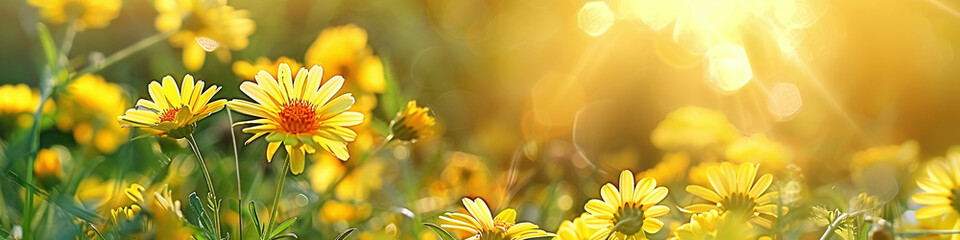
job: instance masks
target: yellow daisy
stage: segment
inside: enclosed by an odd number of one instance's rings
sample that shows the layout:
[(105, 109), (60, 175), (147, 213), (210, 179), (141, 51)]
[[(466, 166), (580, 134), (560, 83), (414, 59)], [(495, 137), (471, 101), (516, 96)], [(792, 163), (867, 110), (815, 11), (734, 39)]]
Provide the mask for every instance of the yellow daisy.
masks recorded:
[(385, 88), (384, 66), (380, 58), (374, 55), (372, 50), (367, 44), (368, 36), (365, 30), (353, 24), (327, 28), (321, 32), (305, 53), (304, 61), (309, 66), (316, 65), (325, 66), (323, 80), (339, 75), (351, 81), (345, 83), (344, 90), (356, 94), (357, 100), (354, 109), (361, 112), (370, 112), (376, 105), (376, 93), (382, 93)]
[[(960, 211), (960, 192), (960, 154), (954, 153), (949, 155), (947, 159), (933, 163), (926, 168), (927, 176), (918, 179), (917, 184), (924, 192), (913, 195), (911, 199), (919, 204), (926, 206), (916, 211), (916, 218), (920, 220), (951, 221), (938, 225), (952, 225), (951, 230), (960, 230)], [(951, 237), (952, 240), (960, 240), (960, 235), (954, 233)]]
[(441, 223), (441, 227), (448, 230), (458, 230), (466, 232), (471, 236), (464, 240), (520, 240), (541, 237), (549, 237), (554, 235), (539, 229), (537, 225), (525, 222), (519, 223), (515, 223), (516, 211), (508, 208), (502, 211), (493, 219), (490, 209), (482, 199), (478, 198), (471, 200), (463, 197), (462, 201), (466, 209), (470, 215), (459, 213), (446, 213), (440, 217)]
[(273, 76), (277, 76), (280, 63), (284, 63), (289, 65), (291, 69), (301, 69), (302, 64), (293, 59), (284, 56), (272, 61), (265, 57), (258, 57), (255, 62), (238, 61), (233, 64), (233, 70), (236, 75), (241, 77), (245, 80), (254, 80), (257, 73), (262, 70), (266, 71)]
[(129, 109), (121, 116), (116, 119), (125, 127), (136, 127), (146, 130), (151, 134), (179, 139), (191, 135), (196, 126), (196, 122), (222, 109), (226, 103), (226, 100), (209, 101), (222, 87), (213, 85), (204, 91), (204, 81), (198, 81), (195, 85), (193, 76), (188, 74), (184, 77), (180, 89), (176, 84), (172, 76), (167, 76), (162, 79), (162, 85), (156, 81), (151, 82), (149, 86), (149, 93), (151, 100), (141, 99), (137, 102), (136, 107)]
[(324, 149), (333, 154), (339, 159), (346, 161), (349, 157), (347, 143), (355, 140), (358, 134), (348, 127), (363, 123), (364, 115), (358, 112), (347, 111), (355, 103), (352, 94), (348, 93), (334, 97), (345, 81), (341, 76), (334, 76), (321, 85), (323, 70), (320, 66), (313, 66), (309, 71), (302, 67), (293, 78), (288, 64), (280, 64), (278, 72), (279, 81), (265, 71), (260, 71), (256, 77), (256, 82), (245, 82), (240, 85), (240, 90), (258, 103), (241, 100), (231, 100), (227, 106), (243, 114), (258, 117), (259, 119), (236, 123), (237, 125), (254, 124), (254, 126), (243, 129), (243, 132), (255, 134), (245, 142), (248, 143), (265, 135), (268, 142), (267, 153), (267, 160), (270, 161), (282, 142), (290, 159), (292, 174), (303, 173), (305, 153), (313, 153), (318, 149)]
[(572, 221), (568, 220), (563, 221), (557, 231), (557, 235), (553, 240), (590, 240), (593, 235), (595, 230), (591, 228), (584, 222), (584, 218), (586, 218), (589, 214), (584, 212), (581, 216), (574, 219)]
[[(690, 193), (706, 200), (711, 203), (692, 204), (682, 210), (698, 213), (702, 213), (715, 210), (722, 214), (728, 214), (732, 217), (739, 217), (754, 224), (769, 228), (777, 215), (777, 205), (773, 202), (778, 193), (771, 191), (767, 191), (773, 180), (773, 175), (765, 174), (754, 182), (757, 171), (757, 165), (750, 163), (741, 164), (737, 170), (729, 161), (716, 166), (707, 167), (706, 175), (712, 189), (696, 185), (690, 185), (685, 189)], [(781, 211), (785, 213), (787, 209), (784, 207)]]
[(206, 52), (216, 51), (223, 62), (229, 59), (229, 50), (238, 50), (246, 48), (249, 42), (248, 37), (255, 31), (255, 22), (249, 18), (249, 13), (245, 10), (237, 10), (230, 6), (220, 5), (218, 1), (198, 0), (155, 0), (155, 6), (159, 13), (155, 21), (156, 29), (161, 32), (177, 31), (170, 39), (171, 44), (176, 47), (183, 47), (183, 62), (189, 70), (194, 71), (201, 68), (205, 60)]
[(669, 208), (658, 204), (668, 195), (667, 187), (657, 186), (656, 180), (652, 178), (643, 178), (639, 182), (635, 182), (633, 173), (628, 170), (621, 171), (619, 190), (611, 183), (605, 184), (601, 189), (601, 196), (603, 200), (593, 199), (587, 202), (584, 208), (590, 215), (585, 218), (585, 223), (592, 228), (597, 229), (591, 239), (618, 239), (646, 239), (646, 233), (657, 233), (663, 226), (663, 222), (657, 219), (669, 212)]
[[(752, 227), (748, 223), (740, 221), (727, 221), (726, 214), (722, 214), (716, 210), (711, 210), (706, 212), (692, 215), (689, 222), (682, 225), (674, 231), (674, 235), (670, 240), (705, 240), (728, 239), (758, 239), (758, 237)], [(770, 239), (769, 237), (759, 237), (759, 239)]]
[(429, 108), (425, 107), (419, 107), (414, 99), (408, 102), (406, 109), (397, 113), (397, 116), (390, 122), (391, 134), (387, 139), (395, 139), (403, 141), (415, 141), (425, 136), (432, 134), (430, 127), (435, 125), (436, 121), (433, 117), (429, 115)]
[(28, 3), (39, 8), (41, 17), (50, 22), (56, 24), (63, 24), (75, 18), (76, 27), (80, 30), (91, 28), (102, 28), (108, 25), (112, 19), (117, 17), (122, 4), (122, 0), (29, 0)]

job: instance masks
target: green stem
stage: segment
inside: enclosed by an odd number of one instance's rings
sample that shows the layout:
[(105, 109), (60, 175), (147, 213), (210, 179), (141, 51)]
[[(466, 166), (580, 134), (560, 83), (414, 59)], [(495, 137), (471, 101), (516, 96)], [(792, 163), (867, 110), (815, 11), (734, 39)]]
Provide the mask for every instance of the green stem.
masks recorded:
[[(25, 162), (26, 166), (24, 177), (26, 185), (34, 185), (34, 180), (33, 172), (34, 170), (34, 162), (39, 149), (40, 138), (39, 134), (40, 120), (45, 103), (50, 96), (55, 82), (52, 73), (58, 70), (48, 68), (44, 78), (41, 78), (41, 94), (38, 106), (33, 115), (33, 121), (31, 129), (31, 135), (30, 150)], [(27, 187), (25, 192), (25, 204), (22, 218), (23, 232), (23, 239), (29, 240), (32, 239), (32, 229), (31, 227), (33, 219), (33, 202), (34, 188)]]
[(178, 31), (171, 31), (169, 32), (162, 32), (141, 40), (115, 53), (104, 59), (104, 61), (98, 64), (94, 64), (78, 72), (75, 76), (81, 76), (85, 74), (96, 72), (125, 58), (134, 53), (138, 52), (171, 36)]
[(922, 230), (904, 231), (897, 234), (903, 237), (912, 238), (920, 237), (930, 235), (935, 235), (956, 234), (960, 234), (960, 230), (934, 230), (930, 229), (932, 230)]
[(62, 57), (61, 60), (61, 66), (68, 66), (68, 59), (71, 48), (77, 32), (77, 28), (76, 26), (75, 19), (72, 19), (67, 25), (60, 51)]
[[(6, 204), (5, 201), (4, 197), (0, 196), (0, 216), (10, 216), (7, 212)], [(0, 217), (0, 227), (2, 227), (5, 229), (10, 229), (9, 223), (6, 217)], [(3, 189), (1, 185), (0, 189)]]
[(192, 133), (189, 137), (188, 141), (196, 156), (202, 169), (210, 194), (216, 196), (216, 195), (209, 172), (206, 166), (205, 161), (199, 151), (197, 143)]
[[(284, 163), (278, 183), (274, 199), (270, 217), (267, 225), (266, 232), (261, 234), (262, 236), (270, 232), (272, 232), (273, 224), (275, 220), (277, 214), (280, 197), (284, 186), (286, 176), (290, 166), (290, 160), (288, 155)], [(263, 237), (269, 237), (268, 235)]]
[[(235, 160), (235, 169), (236, 173), (238, 202), (238, 206), (242, 206), (242, 195), (240, 175), (238, 154), (238, 150), (235, 133), (233, 127), (232, 113), (230, 108), (226, 108), (231, 129), (231, 138)], [(242, 236), (242, 232), (243, 226), (242, 221), (242, 207), (240, 207), (238, 214), (239, 214), (238, 219), (241, 219), (238, 222), (239, 225), (238, 230), (239, 231), (238, 236)]]
[(203, 174), (207, 183), (209, 191), (209, 196), (218, 206), (215, 213), (216, 214), (213, 220), (216, 227), (217, 237), (223, 236), (221, 234), (219, 219), (219, 202), (214, 189), (210, 175), (204, 160), (199, 150), (198, 145), (193, 135), (190, 133), (188, 141), (196, 156), (202, 169)]

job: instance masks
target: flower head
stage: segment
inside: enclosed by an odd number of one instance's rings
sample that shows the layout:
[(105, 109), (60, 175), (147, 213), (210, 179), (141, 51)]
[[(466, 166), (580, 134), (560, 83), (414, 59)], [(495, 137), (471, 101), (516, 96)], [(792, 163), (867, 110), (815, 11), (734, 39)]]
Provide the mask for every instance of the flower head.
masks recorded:
[[(745, 222), (727, 218), (727, 214), (720, 213), (716, 210), (709, 211), (692, 215), (689, 222), (684, 224), (677, 228), (671, 240), (708, 240), (731, 239), (758, 239), (756, 234), (751, 225)], [(760, 237), (759, 239), (770, 239), (769, 237)]]
[(222, 61), (230, 58), (228, 50), (238, 50), (246, 48), (249, 42), (247, 38), (255, 31), (255, 22), (248, 17), (249, 13), (244, 10), (238, 10), (226, 5), (220, 5), (217, 1), (197, 0), (156, 0), (155, 6), (159, 13), (155, 22), (156, 28), (162, 32), (177, 31), (170, 39), (171, 44), (176, 47), (183, 47), (183, 60), (186, 67), (190, 70), (197, 70), (201, 68), (205, 60), (206, 52), (212, 52), (219, 49), (218, 53)]
[(592, 239), (600, 239), (609, 236), (613, 239), (646, 239), (646, 233), (657, 233), (663, 226), (663, 222), (657, 219), (669, 212), (670, 208), (658, 204), (668, 195), (668, 188), (661, 186), (657, 186), (657, 182), (652, 178), (643, 178), (639, 182), (635, 182), (633, 173), (628, 170), (623, 170), (620, 175), (619, 189), (609, 182), (601, 188), (601, 196), (603, 200), (593, 199), (587, 202), (584, 208), (590, 215), (585, 218), (586, 225), (598, 230), (593, 234)]
[[(4, 85), (0, 85), (0, 117), (13, 117), (19, 127), (27, 127), (32, 123), (33, 119), (31, 113), (37, 110), (38, 105), (40, 98), (40, 94), (35, 90), (24, 84), (11, 85), (8, 84)], [(47, 102), (44, 106), (43, 112), (46, 113), (53, 111), (55, 107), (51, 102)]]
[(0, 115), (11, 115), (23, 113), (30, 113), (36, 110), (39, 99), (39, 94), (25, 84), (8, 85), (0, 85), (0, 111)]
[(81, 30), (89, 28), (102, 28), (108, 25), (112, 19), (116, 18), (121, 7), (122, 0), (29, 0), (28, 3), (39, 8), (41, 17), (52, 23), (61, 24), (74, 20), (77, 28)]
[(357, 102), (354, 110), (361, 112), (369, 112), (376, 106), (375, 93), (382, 93), (385, 88), (384, 66), (380, 58), (374, 55), (372, 49), (367, 45), (368, 35), (364, 29), (352, 24), (328, 28), (322, 31), (306, 52), (304, 59), (308, 66), (317, 65), (324, 66), (325, 70), (322, 79), (327, 79), (338, 75), (350, 80), (344, 87), (347, 91), (357, 94)]
[(561, 223), (559, 228), (557, 232), (557, 236), (553, 239), (558, 240), (590, 240), (596, 230), (591, 228), (583, 221), (589, 214), (584, 212), (581, 216), (576, 218), (571, 221), (570, 220), (566, 220)]
[(34, 175), (44, 184), (57, 182), (62, 178), (64, 174), (61, 163), (60, 154), (57, 149), (42, 149), (38, 151), (36, 159), (34, 163)]
[(277, 79), (265, 71), (260, 71), (256, 77), (256, 82), (243, 82), (239, 89), (257, 103), (240, 100), (231, 100), (227, 106), (241, 113), (259, 118), (258, 119), (237, 123), (237, 125), (253, 124), (255, 126), (244, 128), (243, 132), (255, 134), (245, 142), (248, 143), (264, 135), (268, 142), (267, 161), (271, 161), (276, 150), (283, 144), (290, 158), (291, 170), (294, 174), (302, 174), (304, 167), (304, 154), (313, 153), (318, 149), (323, 149), (333, 154), (340, 160), (346, 160), (350, 157), (346, 144), (355, 140), (358, 134), (348, 127), (363, 123), (364, 115), (358, 112), (347, 111), (355, 103), (352, 94), (348, 93), (334, 97), (343, 85), (344, 79), (338, 75), (321, 84), (323, 69), (316, 65), (309, 70), (301, 67), (294, 78), (288, 64), (280, 64)]
[[(913, 195), (911, 199), (918, 204), (925, 205), (924, 207), (916, 211), (916, 218), (922, 220), (931, 219), (935, 221), (943, 221), (952, 226), (952, 230), (960, 230), (960, 211), (960, 177), (960, 153), (951, 153), (947, 159), (933, 163), (926, 168), (926, 176), (918, 179), (916, 183), (923, 192)], [(951, 237), (954, 240), (960, 239), (960, 235), (955, 234)]]
[(151, 100), (141, 99), (137, 102), (136, 107), (129, 109), (121, 116), (116, 119), (125, 127), (137, 127), (146, 130), (155, 135), (170, 137), (176, 139), (184, 138), (192, 133), (196, 126), (196, 122), (222, 109), (226, 103), (226, 100), (209, 101), (221, 88), (215, 84), (204, 91), (204, 81), (194, 82), (194, 78), (188, 74), (183, 79), (182, 86), (178, 87), (171, 76), (164, 77), (161, 84), (156, 81), (151, 82), (149, 86), (149, 93)]
[(515, 222), (517, 211), (508, 208), (502, 211), (493, 219), (490, 209), (482, 199), (478, 198), (472, 200), (464, 197), (462, 201), (466, 209), (470, 215), (459, 213), (446, 213), (440, 217), (441, 223), (441, 227), (448, 230), (458, 230), (466, 232), (471, 236), (465, 239), (472, 240), (520, 240), (541, 237), (548, 237), (554, 235), (541, 230), (534, 224), (525, 222), (519, 223)]
[(429, 115), (429, 108), (417, 106), (416, 101), (414, 99), (407, 104), (406, 109), (398, 113), (396, 117), (391, 122), (391, 138), (403, 141), (414, 141), (432, 133), (431, 127), (436, 124), (436, 120)]
[[(690, 185), (685, 189), (690, 193), (706, 200), (711, 203), (693, 204), (682, 210), (698, 213), (702, 213), (715, 210), (722, 214), (726, 214), (730, 217), (739, 217), (743, 222), (748, 221), (754, 224), (769, 228), (779, 212), (773, 200), (777, 196), (776, 192), (767, 191), (773, 180), (773, 175), (765, 174), (754, 182), (757, 171), (757, 165), (750, 163), (741, 164), (738, 169), (728, 162), (724, 162), (717, 166), (707, 168), (706, 174), (712, 189), (696, 185)], [(788, 210), (784, 207), (779, 213), (784, 213)]]

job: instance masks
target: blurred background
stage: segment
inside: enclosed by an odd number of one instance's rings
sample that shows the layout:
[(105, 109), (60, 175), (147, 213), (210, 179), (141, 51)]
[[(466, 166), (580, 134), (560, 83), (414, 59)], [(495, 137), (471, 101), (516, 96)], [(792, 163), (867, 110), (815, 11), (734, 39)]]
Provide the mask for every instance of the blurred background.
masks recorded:
[[(407, 100), (416, 100), (438, 119), (434, 134), (411, 145), (389, 145), (364, 164), (336, 161), (322, 154), (313, 155), (305, 174), (289, 178), (281, 214), (302, 217), (295, 231), (302, 236), (313, 233), (331, 237), (350, 226), (372, 233), (394, 222), (412, 237), (432, 237), (428, 230), (420, 234), (418, 222), (434, 222), (443, 211), (458, 211), (461, 196), (484, 197), (493, 209), (518, 208), (519, 220), (538, 222), (542, 228), (554, 232), (562, 220), (578, 216), (587, 200), (599, 197), (599, 187), (624, 169), (647, 173), (678, 153), (692, 169), (699, 162), (733, 158), (729, 145), (774, 144), (774, 150), (764, 149), (783, 165), (792, 165), (809, 189), (840, 185), (859, 190), (856, 163), (859, 152), (878, 146), (898, 147), (891, 153), (914, 163), (942, 155), (959, 142), (960, 64), (956, 57), (960, 40), (960, 3), (937, 0), (906, 1), (747, 0), (727, 1), (692, 0), (682, 3), (648, 0), (575, 1), (569, 0), (491, 1), (386, 1), (230, 0), (227, 5), (246, 12), (255, 25), (244, 48), (222, 43), (227, 49), (207, 54), (200, 67), (192, 71), (185, 65), (183, 45), (161, 40), (95, 73), (103, 78), (84, 86), (55, 88), (51, 102), (55, 105), (41, 121), (40, 149), (55, 149), (68, 175), (63, 182), (104, 186), (114, 191), (140, 179), (150, 178), (169, 160), (171, 191), (185, 203), (185, 196), (205, 186), (186, 143), (157, 138), (130, 140), (139, 132), (107, 126), (138, 99), (150, 97), (145, 90), (150, 82), (171, 74), (178, 81), (186, 74), (223, 87), (215, 98), (246, 99), (237, 86), (250, 78), (243, 71), (263, 57), (269, 64), (282, 56), (300, 64), (330, 63), (320, 56), (349, 46), (316, 47), (327, 29), (347, 28), (364, 32), (366, 40), (359, 46), (382, 63), (383, 82), (366, 89), (372, 133), (368, 142), (353, 144), (368, 149), (386, 135), (390, 119)], [(25, 84), (37, 92), (46, 61), (36, 24), (46, 22), (58, 47), (70, 31), (69, 25), (45, 20), (36, 4), (21, 0), (0, 1), (0, 85)], [(82, 69), (157, 33), (158, 2), (146, 0), (125, 0), (108, 26), (78, 30), (67, 58), (69, 65)], [(224, 110), (199, 123), (197, 137), (220, 194), (235, 199), (234, 166), (227, 115)], [(238, 149), (244, 197), (269, 205), (279, 165), (263, 161), (265, 142), (257, 141)], [(8, 152), (31, 125), (15, 113), (4, 112), (0, 138)], [(4, 179), (2, 192), (15, 217), (20, 188)], [(349, 81), (363, 78), (364, 70), (345, 63), (339, 72)], [(87, 94), (107, 117), (85, 116)], [(235, 227), (236, 212), (222, 211), (225, 223)], [(70, 172), (91, 172), (72, 181)], [(7, 153), (7, 164), (20, 160)], [(0, 109), (14, 106), (14, 102), (4, 102)], [(114, 184), (84, 183), (90, 179)], [(250, 136), (237, 131), (239, 141)], [(234, 113), (235, 121), (248, 118)], [(672, 212), (678, 223), (685, 218)]]

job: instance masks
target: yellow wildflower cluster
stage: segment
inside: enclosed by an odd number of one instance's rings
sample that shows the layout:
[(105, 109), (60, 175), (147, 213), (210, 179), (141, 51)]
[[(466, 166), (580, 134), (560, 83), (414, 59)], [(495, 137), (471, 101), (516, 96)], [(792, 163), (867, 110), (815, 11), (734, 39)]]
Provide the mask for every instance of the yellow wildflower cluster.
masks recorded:
[[(40, 101), (40, 97), (37, 91), (32, 89), (25, 84), (12, 85), (6, 84), (0, 86), (0, 118), (8, 118), (13, 120), (17, 126), (23, 128), (32, 125), (32, 113), (36, 111)], [(47, 102), (44, 106), (43, 113), (50, 113), (57, 107), (51, 102)]]
[(158, 0), (153, 2), (159, 14), (154, 24), (159, 32), (177, 31), (174, 35), (170, 37), (170, 42), (173, 46), (183, 48), (182, 58), (187, 69), (194, 71), (200, 69), (204, 64), (207, 52), (216, 51), (222, 62), (230, 59), (230, 50), (238, 50), (246, 48), (249, 43), (248, 37), (253, 34), (256, 25), (249, 17), (249, 13), (245, 10), (239, 10), (227, 5), (221, 5), (219, 1), (195, 0)]
[(122, 89), (119, 85), (105, 81), (103, 77), (97, 75), (87, 74), (78, 77), (66, 87), (66, 94), (60, 96), (57, 101), (61, 111), (56, 121), (57, 128), (62, 131), (72, 133), (76, 142), (83, 145), (90, 144), (100, 153), (112, 153), (127, 140), (129, 131), (116, 124), (114, 119), (117, 115), (122, 114), (127, 103), (126, 97)]
[(40, 14), (44, 19), (52, 23), (61, 24), (73, 22), (79, 30), (105, 27), (109, 25), (110, 21), (117, 17), (122, 4), (122, 0), (28, 0), (30, 4), (39, 8)]

